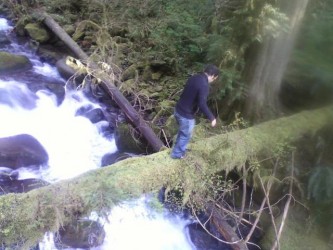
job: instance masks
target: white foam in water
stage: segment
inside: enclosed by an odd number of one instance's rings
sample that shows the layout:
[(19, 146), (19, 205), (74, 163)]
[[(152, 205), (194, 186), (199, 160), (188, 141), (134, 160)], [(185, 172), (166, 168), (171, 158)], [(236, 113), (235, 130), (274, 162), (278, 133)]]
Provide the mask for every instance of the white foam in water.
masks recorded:
[[(57, 107), (55, 97), (42, 91), (37, 93), (38, 99), (34, 110), (26, 110), (17, 103), (12, 107), (0, 103), (1, 122), (0, 127), (0, 138), (23, 133), (32, 135), (42, 144), (49, 154), (49, 164), (45, 171), (33, 171), (27, 168), (20, 168), (19, 173), (19, 179), (33, 178), (37, 177), (51, 182), (76, 176), (91, 169), (98, 168), (102, 156), (107, 153), (116, 151), (116, 146), (114, 140), (110, 141), (100, 135), (97, 128), (88, 119), (75, 115), (76, 110), (85, 103), (90, 103), (82, 94), (75, 93), (76, 98), (72, 98), (71, 92), (67, 96), (61, 106)], [(104, 244), (90, 250), (121, 250), (136, 249), (159, 250), (188, 250), (195, 249), (189, 240), (185, 229), (188, 222), (180, 218), (151, 210), (145, 203), (145, 198), (125, 203), (113, 208), (107, 222), (103, 222), (106, 234)], [(31, 94), (27, 87), (14, 81), (4, 81), (0, 79), (0, 89), (10, 90), (14, 86), (15, 93), (22, 92), (22, 96)], [(47, 233), (39, 246), (40, 250), (56, 250), (53, 233)]]
[(54, 69), (50, 64), (46, 63), (40, 63), (33, 66), (34, 71), (39, 74), (50, 77), (59, 78), (60, 78), (60, 75), (57, 70), (56, 72)]
[[(148, 199), (143, 195), (141, 198), (133, 201), (123, 203), (113, 208), (108, 218), (108, 222), (103, 221), (93, 214), (90, 219), (97, 220), (104, 225), (104, 229), (107, 233), (105, 237), (103, 245), (95, 248), (89, 248), (92, 250), (130, 250), (134, 249), (157, 250), (191, 250), (195, 248), (188, 238), (189, 238), (188, 234), (186, 231), (186, 225), (190, 222), (175, 216), (171, 216), (165, 211), (158, 212), (149, 207), (147, 204)], [(53, 242), (54, 236), (53, 234), (46, 234), (39, 246), (41, 250), (56, 250), (55, 246)], [(70, 248), (65, 248), (68, 250), (74, 250)]]
[(150, 209), (145, 202), (145, 198), (144, 197), (139, 200), (122, 204), (112, 209), (109, 219), (110, 223), (106, 223), (104, 226), (105, 230), (109, 232), (105, 239), (104, 245), (100, 249), (107, 250), (111, 249), (118, 250), (135, 249), (158, 250), (189, 250), (193, 249), (189, 241), (186, 236), (185, 228), (188, 222), (175, 216), (169, 216), (165, 213), (159, 213)]
[[(20, 106), (10, 107), (7, 105), (0, 105), (1, 120), (0, 127), (0, 136), (5, 137), (20, 134), (28, 134), (33, 136), (41, 143), (48, 153), (49, 157), (48, 169), (39, 175), (45, 180), (52, 182), (57, 180), (70, 178), (92, 169), (99, 168), (102, 156), (107, 153), (112, 153), (117, 150), (114, 140), (111, 141), (100, 135), (97, 127), (86, 118), (81, 116), (75, 116), (76, 111), (83, 104), (72, 97), (67, 97), (60, 107), (56, 106), (55, 97), (44, 92), (39, 92), (36, 104), (36, 108), (32, 110), (27, 110)], [(14, 90), (21, 89), (27, 96), (32, 94), (24, 85), (11, 81), (6, 81), (0, 80), (0, 88), (9, 90), (13, 86), (20, 86)], [(25, 172), (20, 172), (20, 179), (26, 178)], [(81, 100), (85, 100), (81, 94)], [(32, 177), (30, 172), (29, 177)]]
[(4, 31), (12, 29), (13, 27), (9, 25), (7, 20), (3, 18), (0, 18), (0, 31), (2, 30), (6, 30)]
[[(93, 124), (86, 118), (74, 115), (78, 108), (85, 104), (94, 105), (81, 94), (75, 93), (77, 98), (73, 98), (72, 93), (67, 93), (64, 101), (60, 106), (56, 106), (56, 97), (52, 94), (41, 90), (35, 95), (23, 84), (18, 82), (0, 79), (0, 93), (1, 97), (0, 108), (1, 119), (0, 126), (0, 137), (6, 137), (21, 134), (28, 134), (34, 137), (41, 143), (48, 153), (49, 159), (47, 166), (42, 166), (36, 170), (25, 168), (19, 168), (19, 179), (34, 178), (40, 178), (52, 183), (61, 180), (77, 176), (89, 170), (99, 168), (102, 156), (117, 151), (115, 141), (103, 137), (99, 132), (99, 124)], [(188, 222), (180, 218), (164, 213), (158, 213), (147, 206), (145, 198), (121, 204), (110, 211), (109, 222), (102, 221), (106, 234), (104, 244), (90, 250), (126, 250), (135, 249), (158, 250), (186, 250), (195, 249), (190, 242), (185, 229)], [(37, 57), (17, 44), (12, 44), (12, 49), (16, 52), (28, 56), (33, 63), (34, 72), (62, 80), (54, 67), (39, 61)], [(54, 235), (48, 232), (39, 246), (40, 250), (56, 250), (53, 239)], [(8, 23), (6, 19), (0, 18), (0, 30), (8, 30), (12, 28)], [(35, 104), (35, 108), (29, 110), (24, 107), (27, 101)], [(97, 220), (95, 215), (90, 218)]]

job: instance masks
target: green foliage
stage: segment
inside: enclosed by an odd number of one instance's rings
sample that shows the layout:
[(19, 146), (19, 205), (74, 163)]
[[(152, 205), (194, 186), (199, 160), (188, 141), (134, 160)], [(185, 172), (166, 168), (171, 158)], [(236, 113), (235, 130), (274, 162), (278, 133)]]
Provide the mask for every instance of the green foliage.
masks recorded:
[(273, 37), (287, 29), (286, 24), (288, 20), (286, 16), (276, 5), (276, 1), (262, 0), (254, 0), (240, 1), (236, 0), (230, 1), (215, 0), (215, 10), (207, 21), (207, 26), (210, 32), (209, 37), (210, 42), (207, 49), (207, 60), (212, 61), (218, 64), (222, 70), (222, 76), (223, 86), (220, 87), (220, 91), (215, 95), (215, 99), (219, 100), (229, 96), (229, 102), (233, 102), (239, 100), (243, 100), (246, 93), (246, 83), (242, 80), (245, 67), (246, 53), (254, 43), (259, 43), (266, 39)]
[(201, 62), (204, 57), (205, 50), (208, 40), (204, 30), (203, 23), (200, 19), (201, 17), (200, 12), (209, 1), (197, 1), (189, 3), (188, 1), (176, 1), (178, 0), (168, 2), (165, 7), (165, 12), (166, 17), (152, 34), (152, 38), (155, 44), (156, 51), (162, 51), (163, 55), (169, 57), (176, 58), (176, 64), (182, 68), (187, 65), (197, 62)]
[(311, 4), (306, 15), (305, 20), (298, 39), (297, 46), (292, 58), (292, 66), (289, 71), (286, 80), (290, 82), (300, 82), (300, 84), (309, 84), (311, 89), (310, 91), (314, 96), (317, 90), (321, 88), (332, 90), (333, 88), (333, 74), (331, 69), (333, 68), (333, 57), (332, 59), (333, 50), (332, 46), (333, 42), (333, 32), (332, 28), (333, 24), (333, 1), (323, 0), (321, 1), (316, 1)]

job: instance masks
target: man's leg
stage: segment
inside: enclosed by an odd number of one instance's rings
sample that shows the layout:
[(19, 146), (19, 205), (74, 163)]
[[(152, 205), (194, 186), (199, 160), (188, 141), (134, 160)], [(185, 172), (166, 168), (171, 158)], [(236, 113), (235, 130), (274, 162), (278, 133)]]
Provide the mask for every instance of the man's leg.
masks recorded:
[(176, 113), (175, 112), (175, 117), (178, 123), (179, 127), (177, 137), (172, 150), (171, 157), (176, 159), (181, 158), (185, 155), (186, 149), (189, 142), (191, 138), (193, 130), (195, 124), (195, 120), (193, 119), (188, 119), (183, 117)]

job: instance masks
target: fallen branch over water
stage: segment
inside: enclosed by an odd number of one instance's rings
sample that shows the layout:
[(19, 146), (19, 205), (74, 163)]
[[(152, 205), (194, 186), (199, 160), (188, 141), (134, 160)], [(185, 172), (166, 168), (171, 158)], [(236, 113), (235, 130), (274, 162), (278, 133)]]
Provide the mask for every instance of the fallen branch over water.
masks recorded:
[(52, 17), (45, 13), (38, 13), (37, 15), (41, 17), (44, 23), (59, 39), (63, 41), (66, 45), (79, 59), (88, 64), (92, 71), (98, 72), (98, 77), (101, 82), (101, 86), (109, 96), (110, 98), (114, 100), (127, 117), (132, 125), (141, 133), (150, 145), (155, 152), (158, 152), (164, 145), (162, 141), (158, 138), (152, 129), (148, 124), (139, 114), (132, 106), (113, 83), (113, 79), (103, 72), (97, 64), (88, 59), (89, 57), (80, 47), (62, 28)]
[(184, 203), (193, 191), (200, 193), (204, 187), (204, 176), (208, 176), (222, 170), (229, 171), (235, 168), (241, 168), (247, 160), (269, 150), (273, 151), (283, 144), (295, 142), (305, 135), (314, 134), (323, 127), (332, 122), (332, 107), (327, 107), (316, 110), (306, 111), (290, 116), (270, 121), (245, 129), (215, 136), (195, 142), (190, 145), (192, 149), (187, 158), (180, 160), (174, 160), (169, 157), (169, 150), (164, 151), (147, 156), (127, 159), (110, 166), (88, 172), (80, 176), (22, 194), (10, 194), (0, 197), (0, 243), (9, 245), (15, 243), (27, 246), (33, 245), (41, 239), (45, 232), (58, 230), (61, 225), (66, 224), (77, 218), (89, 215), (93, 210), (101, 214), (107, 214), (112, 206), (126, 199), (137, 197), (144, 193), (158, 191), (162, 186), (172, 188), (181, 186), (184, 191)]

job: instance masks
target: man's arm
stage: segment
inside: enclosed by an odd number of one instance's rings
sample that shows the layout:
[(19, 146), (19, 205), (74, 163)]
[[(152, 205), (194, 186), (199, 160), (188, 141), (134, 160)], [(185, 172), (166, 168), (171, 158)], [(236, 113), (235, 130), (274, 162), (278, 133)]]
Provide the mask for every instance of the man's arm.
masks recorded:
[(208, 86), (201, 85), (201, 88), (199, 92), (198, 105), (199, 108), (201, 112), (203, 112), (206, 116), (211, 122), (211, 125), (214, 127), (216, 124), (216, 120), (214, 116), (210, 110), (207, 104), (207, 99), (209, 91), (209, 90)]

